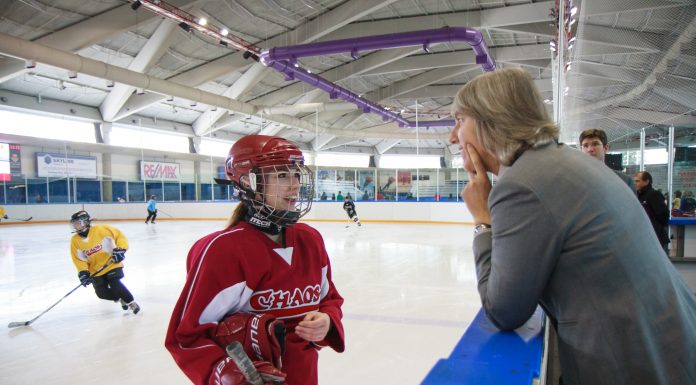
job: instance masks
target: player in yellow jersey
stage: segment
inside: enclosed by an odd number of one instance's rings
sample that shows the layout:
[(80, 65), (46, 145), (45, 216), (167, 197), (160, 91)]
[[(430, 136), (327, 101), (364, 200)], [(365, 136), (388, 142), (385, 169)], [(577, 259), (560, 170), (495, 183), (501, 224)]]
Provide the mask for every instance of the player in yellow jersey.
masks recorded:
[[(87, 286), (93, 282), (96, 295), (101, 299), (119, 302), (124, 310), (130, 309), (135, 315), (141, 310), (133, 296), (121, 281), (124, 276), (123, 269), (123, 262), (128, 245), (126, 237), (115, 227), (108, 225), (97, 225), (91, 226), (91, 219), (87, 211), (79, 211), (71, 216), (71, 224), (75, 234), (72, 236), (70, 244), (72, 260), (78, 271), (78, 277), (83, 286)], [(110, 264), (96, 276), (91, 276), (106, 264)]]
[(8, 217), (5, 213), (4, 207), (0, 206), (0, 223), (2, 219), (8, 219)]

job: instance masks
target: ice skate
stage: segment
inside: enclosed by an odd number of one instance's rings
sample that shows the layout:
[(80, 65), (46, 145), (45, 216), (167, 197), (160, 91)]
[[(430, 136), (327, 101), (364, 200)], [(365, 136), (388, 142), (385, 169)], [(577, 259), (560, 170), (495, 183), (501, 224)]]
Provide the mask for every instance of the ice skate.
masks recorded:
[(133, 301), (128, 304), (127, 305), (133, 313), (134, 314), (138, 314), (138, 311), (139, 313), (141, 309), (139, 305), (134, 301)]

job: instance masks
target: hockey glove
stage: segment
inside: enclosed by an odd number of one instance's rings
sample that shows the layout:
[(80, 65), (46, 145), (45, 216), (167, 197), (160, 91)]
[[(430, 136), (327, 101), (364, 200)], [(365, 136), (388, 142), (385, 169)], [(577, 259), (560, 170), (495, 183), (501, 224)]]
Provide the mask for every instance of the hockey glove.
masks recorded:
[(124, 260), (125, 259), (125, 255), (126, 249), (118, 248), (114, 248), (112, 252), (112, 254), (111, 259), (112, 259), (114, 263), (118, 263)]
[(93, 279), (88, 271), (84, 270), (78, 273), (78, 277), (80, 281), (81, 285), (85, 287), (93, 283)]
[[(209, 378), (208, 385), (250, 385), (240, 370), (232, 359), (228, 357), (220, 361), (215, 367)], [(287, 385), (285, 382), (286, 374), (273, 366), (272, 364), (266, 361), (253, 361), (254, 366), (259, 373), (263, 381), (263, 385)]]
[(282, 356), (285, 349), (285, 334), (286, 332), (284, 324), (281, 320), (277, 320), (273, 315), (269, 314), (236, 313), (226, 318), (220, 322), (215, 330), (213, 338), (221, 347), (225, 347), (234, 341), (240, 342), (248, 356), (253, 360), (267, 361), (278, 368), (282, 368)]

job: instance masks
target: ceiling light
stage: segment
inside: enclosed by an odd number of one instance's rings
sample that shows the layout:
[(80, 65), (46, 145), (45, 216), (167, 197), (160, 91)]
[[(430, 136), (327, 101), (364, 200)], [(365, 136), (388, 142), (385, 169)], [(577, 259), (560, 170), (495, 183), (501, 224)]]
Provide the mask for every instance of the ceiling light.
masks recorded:
[(115, 84), (114, 81), (110, 80), (107, 80), (106, 83), (106, 87), (109, 88), (113, 88)]
[(229, 33), (230, 32), (226, 29), (224, 28), (220, 30), (220, 34), (223, 36), (227, 36)]
[(203, 18), (199, 18), (198, 23), (199, 25), (203, 26), (207, 25), (207, 19), (202, 17)]

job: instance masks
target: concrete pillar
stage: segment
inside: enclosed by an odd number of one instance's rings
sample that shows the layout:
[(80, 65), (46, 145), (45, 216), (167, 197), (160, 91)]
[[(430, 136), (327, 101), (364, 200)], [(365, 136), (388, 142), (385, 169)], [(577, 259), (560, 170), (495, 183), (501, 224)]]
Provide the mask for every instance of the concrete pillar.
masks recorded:
[(112, 131), (112, 123), (108, 122), (102, 122), (101, 125), (100, 130), (102, 139), (104, 144), (110, 145), (111, 144), (110, 135)]
[(199, 160), (195, 160), (194, 163), (194, 170), (195, 192), (195, 200), (198, 201), (201, 199), (201, 183), (200, 185), (201, 179), (201, 163)]
[(102, 194), (104, 202), (113, 202), (114, 198), (112, 194), (112, 161), (111, 154), (107, 153), (102, 153), (102, 187), (103, 189)]

